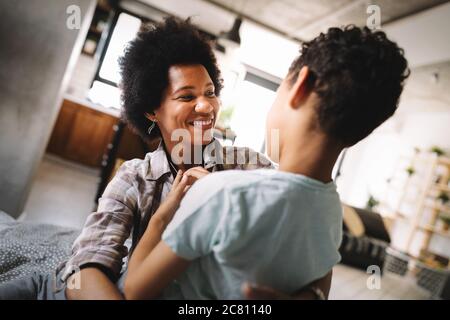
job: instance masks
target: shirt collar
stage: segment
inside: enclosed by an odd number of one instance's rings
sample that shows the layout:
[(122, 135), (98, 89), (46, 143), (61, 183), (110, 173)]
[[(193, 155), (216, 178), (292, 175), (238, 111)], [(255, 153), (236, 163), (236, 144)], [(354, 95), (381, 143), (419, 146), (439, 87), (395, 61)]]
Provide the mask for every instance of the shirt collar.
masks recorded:
[(217, 139), (213, 138), (213, 141), (205, 147), (203, 154), (204, 156), (204, 168), (208, 170), (214, 167), (218, 164), (223, 164), (223, 147), (222, 145)]
[[(161, 141), (156, 150), (147, 154), (149, 165), (147, 170), (146, 179), (151, 180), (157, 180), (161, 178), (164, 174), (171, 174), (170, 167), (165, 150)], [(213, 139), (213, 141), (205, 147), (205, 149), (203, 153), (204, 157), (205, 169), (210, 169), (214, 167), (218, 164), (223, 163), (223, 146), (217, 139)]]
[(157, 149), (151, 153), (147, 154), (149, 165), (147, 170), (146, 179), (151, 180), (157, 180), (165, 174), (170, 173), (170, 169), (166, 154), (163, 146), (161, 141)]

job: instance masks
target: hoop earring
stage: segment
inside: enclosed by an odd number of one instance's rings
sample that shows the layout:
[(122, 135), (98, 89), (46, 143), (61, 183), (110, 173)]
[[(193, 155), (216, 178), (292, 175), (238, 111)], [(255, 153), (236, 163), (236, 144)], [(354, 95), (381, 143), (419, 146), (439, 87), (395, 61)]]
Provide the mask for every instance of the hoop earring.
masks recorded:
[(148, 135), (151, 135), (152, 130), (155, 128), (156, 122), (154, 121), (151, 122), (153, 123), (149, 126), (148, 131)]

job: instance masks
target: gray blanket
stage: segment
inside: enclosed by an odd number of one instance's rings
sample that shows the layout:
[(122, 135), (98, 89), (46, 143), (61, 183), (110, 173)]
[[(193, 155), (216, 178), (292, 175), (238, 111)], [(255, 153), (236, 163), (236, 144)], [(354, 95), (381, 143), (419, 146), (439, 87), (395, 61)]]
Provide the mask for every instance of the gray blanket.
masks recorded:
[(47, 273), (54, 272), (58, 265), (70, 255), (72, 244), (80, 232), (79, 230), (46, 224), (42, 224), (19, 222), (4, 213), (0, 211), (0, 283), (15, 279), (26, 277), (36, 271), (42, 273)]

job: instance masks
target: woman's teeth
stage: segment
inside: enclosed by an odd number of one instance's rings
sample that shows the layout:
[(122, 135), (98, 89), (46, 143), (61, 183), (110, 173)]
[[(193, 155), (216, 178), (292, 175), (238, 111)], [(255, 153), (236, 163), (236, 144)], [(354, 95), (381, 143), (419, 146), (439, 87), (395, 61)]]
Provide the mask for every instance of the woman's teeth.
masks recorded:
[(195, 127), (201, 127), (209, 125), (213, 124), (212, 123), (212, 119), (208, 119), (210, 120), (201, 120), (193, 121), (194, 128)]

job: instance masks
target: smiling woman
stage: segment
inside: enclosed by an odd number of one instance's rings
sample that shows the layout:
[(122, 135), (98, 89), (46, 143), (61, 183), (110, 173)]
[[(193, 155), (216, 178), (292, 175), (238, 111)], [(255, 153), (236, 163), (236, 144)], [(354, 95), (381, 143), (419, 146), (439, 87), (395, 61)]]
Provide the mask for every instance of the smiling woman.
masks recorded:
[[(122, 110), (125, 121), (145, 140), (160, 139), (159, 147), (153, 152), (148, 153), (144, 159), (135, 159), (124, 163), (109, 184), (99, 201), (98, 210), (90, 215), (80, 236), (75, 243), (72, 256), (64, 266), (61, 280), (66, 281), (73, 272), (80, 269), (86, 290), (66, 290), (68, 299), (87, 298), (116, 298), (121, 296), (119, 289), (124, 278), (121, 269), (123, 260), (128, 253), (138, 260), (140, 252), (135, 250), (137, 244), (155, 220), (155, 213), (159, 207), (176, 206), (186, 190), (178, 190), (177, 197), (172, 196), (176, 185), (190, 184), (211, 172), (229, 169), (248, 170), (272, 166), (268, 159), (248, 148), (224, 147), (209, 134), (215, 125), (220, 109), (219, 95), (222, 88), (222, 80), (212, 48), (189, 21), (168, 18), (161, 23), (142, 29), (134, 40), (130, 42), (119, 62), (121, 72)], [(201, 150), (200, 157), (196, 157), (197, 152), (191, 153), (192, 157), (183, 157), (183, 162), (175, 161), (172, 155), (178, 139), (173, 139), (174, 133), (184, 131), (182, 144), (190, 150)], [(132, 243), (130, 252), (124, 244), (131, 234)], [(189, 178), (180, 182), (181, 174)], [(118, 287), (113, 283), (120, 278)], [(227, 159), (227, 163), (220, 162), (219, 159)]]

